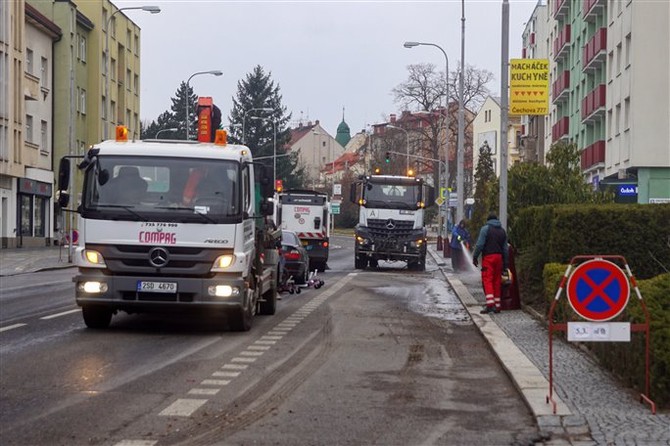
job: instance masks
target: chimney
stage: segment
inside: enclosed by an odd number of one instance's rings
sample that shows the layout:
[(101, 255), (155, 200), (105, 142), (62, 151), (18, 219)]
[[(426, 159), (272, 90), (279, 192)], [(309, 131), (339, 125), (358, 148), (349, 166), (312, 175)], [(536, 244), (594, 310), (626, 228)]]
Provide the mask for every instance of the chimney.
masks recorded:
[(395, 124), (396, 122), (396, 114), (390, 114), (390, 122), (391, 124)]

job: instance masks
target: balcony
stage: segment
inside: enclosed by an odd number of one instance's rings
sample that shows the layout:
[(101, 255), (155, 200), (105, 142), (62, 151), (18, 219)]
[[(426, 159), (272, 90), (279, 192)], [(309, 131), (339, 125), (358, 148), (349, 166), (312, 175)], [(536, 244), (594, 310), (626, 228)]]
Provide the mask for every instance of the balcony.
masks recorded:
[(598, 164), (604, 164), (605, 160), (605, 154), (606, 144), (604, 140), (599, 140), (588, 146), (582, 151), (581, 156), (581, 167), (583, 171), (590, 169), (594, 166)]
[(37, 77), (27, 72), (26, 71), (23, 82), (24, 90), (24, 96), (25, 100), (39, 100), (40, 96), (40, 79)]
[(571, 41), (571, 26), (568, 24), (563, 27), (563, 29), (554, 40), (553, 45), (554, 58), (558, 61), (566, 57), (567, 56)]
[(570, 90), (570, 72), (566, 70), (559, 74), (556, 81), (552, 83), (552, 103), (562, 102), (568, 99), (569, 94)]
[(582, 123), (592, 122), (603, 118), (605, 113), (606, 97), (606, 86), (602, 83), (589, 93), (588, 93), (586, 97), (582, 99), (581, 112)]
[(590, 22), (594, 22), (597, 18), (597, 17), (605, 12), (605, 0), (583, 0), (582, 7), (582, 14), (585, 21)]
[(552, 142), (558, 141), (562, 139), (567, 139), (569, 132), (569, 119), (566, 115), (566, 117), (560, 118), (552, 127)]
[(569, 6), (570, 0), (556, 0), (551, 3), (553, 4), (552, 9), (552, 14), (553, 18), (557, 20), (564, 17), (568, 14), (569, 10)]
[(599, 28), (583, 49), (582, 60), (583, 72), (592, 72), (603, 66), (606, 60), (607, 48), (607, 28)]

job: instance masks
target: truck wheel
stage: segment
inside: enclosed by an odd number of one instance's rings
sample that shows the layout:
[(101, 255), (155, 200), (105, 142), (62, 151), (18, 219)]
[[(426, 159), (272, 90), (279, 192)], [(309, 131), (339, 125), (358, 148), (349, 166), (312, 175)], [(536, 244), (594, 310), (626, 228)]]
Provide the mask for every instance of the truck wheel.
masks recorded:
[(234, 319), (231, 324), (233, 329), (236, 331), (249, 331), (252, 326), (253, 312), (255, 303), (254, 302), (253, 293), (256, 293), (258, 288), (249, 291), (250, 295), (246, 303), (245, 307), (239, 310), (234, 315)]
[(378, 260), (376, 259), (370, 259), (369, 262), (369, 266), (372, 268), (377, 268), (378, 266)]
[(365, 269), (367, 263), (367, 259), (362, 259), (358, 257), (355, 257), (355, 269)]
[(104, 329), (109, 327), (112, 316), (112, 310), (103, 307), (97, 306), (86, 305), (82, 307), (82, 313), (85, 324), (88, 328), (97, 329)]

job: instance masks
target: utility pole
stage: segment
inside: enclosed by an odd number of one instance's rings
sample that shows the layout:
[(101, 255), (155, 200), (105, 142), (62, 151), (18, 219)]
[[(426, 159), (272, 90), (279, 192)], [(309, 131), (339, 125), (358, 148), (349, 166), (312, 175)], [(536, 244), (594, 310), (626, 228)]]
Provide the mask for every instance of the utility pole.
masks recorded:
[(501, 70), (501, 149), (500, 159), (501, 161), (499, 184), (499, 217), (503, 228), (507, 231), (507, 209), (508, 187), (508, 107), (509, 100), (508, 95), (508, 71), (509, 49), (509, 4), (508, 0), (503, 0), (502, 7)]
[(462, 0), (462, 10), (461, 49), (460, 73), (459, 78), (459, 100), (458, 123), (458, 136), (457, 159), (457, 208), (456, 223), (461, 221), (464, 217), (464, 201), (465, 197), (464, 182), (464, 101), (464, 91), (465, 49), (465, 0)]

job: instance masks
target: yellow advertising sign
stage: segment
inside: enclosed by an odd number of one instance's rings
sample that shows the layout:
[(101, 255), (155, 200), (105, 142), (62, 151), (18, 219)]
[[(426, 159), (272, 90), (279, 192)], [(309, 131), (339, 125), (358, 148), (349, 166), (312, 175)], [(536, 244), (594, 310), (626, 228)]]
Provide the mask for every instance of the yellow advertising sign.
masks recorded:
[(510, 89), (509, 114), (518, 116), (523, 115), (547, 115), (549, 111), (549, 59), (510, 59)]

